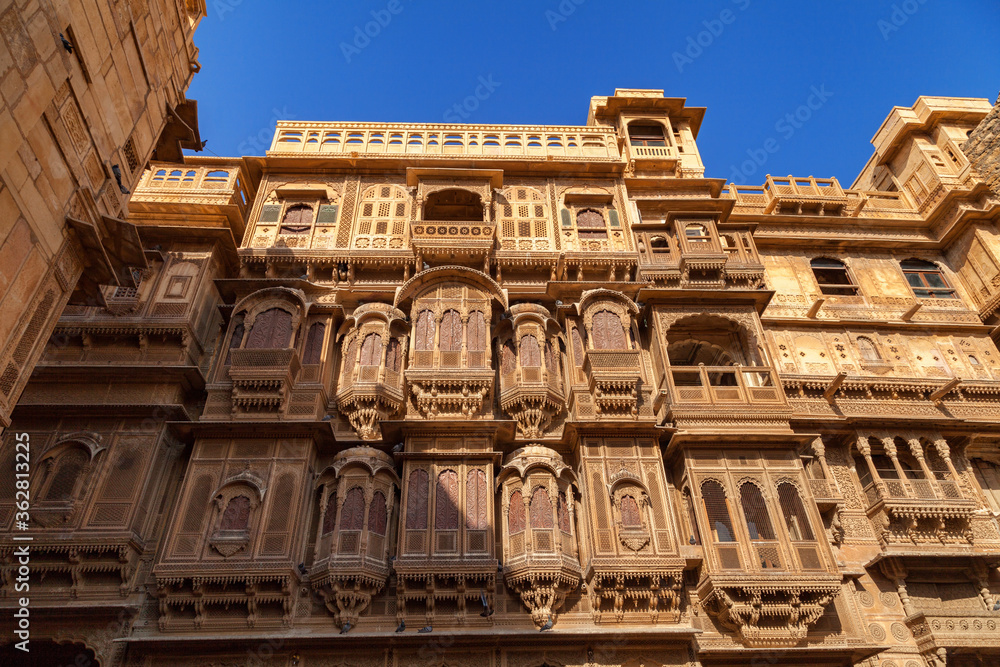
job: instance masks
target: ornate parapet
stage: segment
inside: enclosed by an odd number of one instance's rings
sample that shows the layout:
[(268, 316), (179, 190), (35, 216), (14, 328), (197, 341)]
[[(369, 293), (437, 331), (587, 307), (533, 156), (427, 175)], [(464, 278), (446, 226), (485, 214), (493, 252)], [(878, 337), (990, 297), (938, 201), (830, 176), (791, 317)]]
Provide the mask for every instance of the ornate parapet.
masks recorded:
[[(122, 599), (132, 592), (133, 578), (138, 567), (142, 546), (129, 535), (105, 536), (100, 542), (76, 540), (48, 539), (44, 536), (36, 537), (30, 546), (32, 599), (41, 600), (51, 599), (70, 600)], [(15, 585), (19, 564), (15, 544), (0, 545), (0, 598), (16, 598)]]
[(789, 577), (711, 576), (703, 581), (697, 590), (702, 606), (723, 626), (735, 632), (737, 639), (747, 646), (757, 648), (794, 646), (805, 639), (810, 627), (824, 614), (826, 608), (841, 591), (841, 581), (838, 575), (807, 577), (798, 575)]
[(985, 610), (980, 611), (965, 609), (952, 611), (942, 609), (922, 612), (906, 617), (906, 624), (912, 633), (918, 648), (921, 652), (935, 654), (941, 649), (1000, 650), (1000, 619), (997, 612)]
[(249, 573), (235, 571), (193, 576), (180, 572), (173, 576), (163, 571), (156, 574), (156, 593), (159, 600), (159, 628), (161, 632), (198, 630), (206, 627), (216, 629), (239, 629), (261, 627), (287, 627), (292, 624), (294, 604), (298, 578), (290, 569), (275, 568), (272, 572)]
[(483, 609), (481, 601), (484, 597), (489, 610), (495, 609), (497, 563), (495, 559), (490, 561), (477, 563), (469, 561), (435, 567), (428, 564), (403, 564), (396, 560), (394, 567), (397, 576), (396, 595), (397, 620), (402, 621), (409, 610), (424, 610), (427, 624), (432, 626), (435, 615), (451, 615), (458, 623), (463, 624), (487, 611)]

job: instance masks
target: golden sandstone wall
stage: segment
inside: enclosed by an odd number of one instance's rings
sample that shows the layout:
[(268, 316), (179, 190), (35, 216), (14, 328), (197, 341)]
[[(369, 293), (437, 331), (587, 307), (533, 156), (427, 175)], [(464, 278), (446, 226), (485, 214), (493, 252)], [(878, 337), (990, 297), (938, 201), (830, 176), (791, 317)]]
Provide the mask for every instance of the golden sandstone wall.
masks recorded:
[[(849, 189), (834, 179), (770, 177), (761, 186), (739, 186), (706, 176), (695, 144), (704, 110), (646, 89), (592, 99), (586, 125), (555, 127), (281, 122), (265, 158), (151, 160), (127, 205), (146, 261), (132, 267), (136, 287), (104, 287), (105, 304), (74, 304), (64, 309), (4, 436), (3, 471), (15, 470), (15, 433), (31, 441), (32, 642), (55, 665), (84, 659), (112, 665), (414, 665), (579, 666), (820, 664), (901, 667), (989, 665), (1000, 657), (998, 621), (1000, 354), (994, 342), (1000, 201), (960, 147), (991, 110), (986, 100), (921, 97), (913, 107), (895, 107), (873, 140), (875, 154)], [(0, 607), (9, 619), (16, 605), (16, 546), (5, 539)], [(0, 476), (0, 525), (17, 528), (14, 479)]]
[(181, 160), (180, 144), (199, 149), (195, 103), (183, 95), (199, 65), (191, 36), (205, 10), (202, 0), (141, 2), (90, 0), (75, 2), (44, 0), (37, 2), (5, 2), (0, 12), (0, 239), (0, 429), (4, 426), (65, 303), (103, 303), (100, 285), (135, 287), (128, 266), (146, 266), (135, 230), (127, 224), (129, 195), (154, 151), (162, 159)]

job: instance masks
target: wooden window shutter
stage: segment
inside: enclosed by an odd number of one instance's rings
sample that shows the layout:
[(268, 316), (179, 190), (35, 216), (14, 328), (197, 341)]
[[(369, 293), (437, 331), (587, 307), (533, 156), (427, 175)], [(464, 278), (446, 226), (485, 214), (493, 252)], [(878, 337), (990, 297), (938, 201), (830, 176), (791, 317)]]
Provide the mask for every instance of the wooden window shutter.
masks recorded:
[(336, 525), (337, 513), (337, 494), (335, 488), (329, 495), (323, 523), (322, 534), (325, 535), (332, 533)]
[(452, 530), (458, 528), (458, 519), (459, 491), (456, 471), (446, 470), (438, 474), (435, 502), (435, 529)]
[(514, 491), (510, 496), (508, 520), (508, 530), (509, 534), (516, 534), (524, 531), (525, 527), (525, 514), (522, 493), (519, 491)]
[(557, 499), (557, 514), (558, 524), (561, 532), (567, 534), (571, 534), (570, 523), (570, 519), (568, 509), (566, 505), (566, 497), (565, 493), (560, 493)]
[(522, 368), (536, 368), (541, 366), (539, 345), (535, 336), (529, 334), (521, 337), (519, 348), (519, 353)]
[(361, 488), (355, 487), (347, 492), (342, 510), (341, 530), (362, 530), (364, 519), (364, 494)]
[(42, 500), (56, 501), (73, 499), (74, 492), (77, 481), (89, 460), (88, 454), (75, 446), (59, 456), (55, 464), (55, 472)]
[(487, 528), (487, 491), (486, 476), (483, 470), (470, 470), (467, 476), (466, 497), (466, 529), (481, 530)]
[(487, 337), (485, 319), (482, 313), (478, 311), (474, 311), (470, 316), (468, 324), (468, 349), (471, 351), (484, 351), (487, 347)]
[(323, 342), (325, 330), (325, 325), (322, 323), (314, 323), (309, 330), (303, 357), (303, 364), (310, 365), (320, 364), (321, 359)]
[(245, 332), (245, 328), (241, 315), (234, 326), (230, 340), (229, 348), (227, 352), (225, 364), (230, 365), (231, 350), (237, 348), (241, 345)]
[(258, 315), (251, 330), (246, 347), (253, 349), (276, 349), (287, 348), (291, 338), (291, 313), (280, 308), (272, 308)]
[(373, 495), (369, 509), (368, 524), (368, 530), (375, 534), (384, 536), (386, 532), (387, 518), (385, 495), (380, 491), (376, 491)]
[(220, 530), (247, 530), (249, 527), (250, 511), (251, 510), (250, 499), (244, 495), (240, 495), (232, 498), (229, 502), (224, 512), (220, 526)]
[(551, 529), (553, 526), (552, 505), (547, 492), (543, 487), (537, 487), (532, 494), (529, 510), (531, 525), (533, 529)]
[(458, 312), (454, 310), (450, 310), (444, 313), (441, 325), (440, 342), (440, 351), (457, 351), (461, 350), (462, 338), (462, 325), (461, 318)]
[(418, 469), (412, 471), (409, 476), (408, 487), (406, 528), (412, 530), (427, 529), (428, 491), (428, 474), (426, 470)]
[(423, 310), (418, 315), (415, 330), (415, 338), (414, 343), (416, 351), (428, 351), (433, 350), (434, 334), (434, 322), (433, 313), (429, 310)]
[(572, 342), (574, 353), (574, 359), (577, 366), (582, 366), (584, 362), (584, 347), (581, 334), (578, 327), (574, 327), (572, 330)]
[(386, 353), (386, 368), (394, 372), (399, 372), (400, 368), (400, 341), (396, 338), (391, 338), (387, 344)]
[(638, 528), (642, 526), (640, 511), (638, 504), (634, 497), (625, 494), (621, 499), (621, 506), (620, 510), (623, 527), (630, 528)]
[(610, 311), (601, 311), (594, 315), (592, 328), (594, 348), (600, 350), (623, 350), (627, 348), (625, 332), (618, 315)]
[(382, 343), (381, 336), (376, 333), (371, 333), (365, 337), (361, 349), (360, 366), (378, 366), (380, 362), (382, 350)]
[(513, 342), (509, 340), (505, 341), (501, 349), (501, 371), (504, 375), (514, 372), (516, 365), (516, 353)]

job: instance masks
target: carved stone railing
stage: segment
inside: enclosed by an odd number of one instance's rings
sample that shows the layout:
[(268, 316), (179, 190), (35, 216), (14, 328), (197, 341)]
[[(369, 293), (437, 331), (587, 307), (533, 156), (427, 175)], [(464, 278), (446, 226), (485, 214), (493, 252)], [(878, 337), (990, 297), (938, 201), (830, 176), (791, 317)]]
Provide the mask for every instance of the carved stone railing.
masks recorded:
[(240, 165), (235, 160), (213, 164), (201, 164), (197, 162), (184, 164), (170, 163), (151, 163), (136, 185), (130, 201), (130, 207), (135, 204), (138, 210), (143, 210), (145, 204), (167, 203), (180, 204), (192, 203), (197, 204), (232, 205), (237, 207), (241, 214), (245, 214), (250, 204), (251, 194), (245, 183)]
[(778, 179), (769, 176), (764, 186), (729, 185), (729, 192), (736, 200), (736, 212), (740, 214), (775, 214), (789, 211), (783, 210), (782, 206), (807, 213), (829, 216), (899, 219), (921, 220), (922, 216), (905, 192), (895, 192), (843, 189), (835, 178), (825, 179), (787, 177)]
[(584, 370), (589, 380), (589, 387), (593, 396), (598, 416), (634, 416), (638, 415), (639, 384), (641, 377), (641, 356), (639, 350), (587, 350)]
[(283, 406), (301, 366), (297, 351), (293, 349), (231, 349), (229, 375), (233, 382), (233, 406), (245, 412), (276, 410)]
[(785, 405), (785, 398), (775, 373), (770, 367), (762, 366), (749, 367), (737, 366), (711, 367), (700, 365), (687, 367), (671, 366), (667, 375), (672, 404), (680, 406), (693, 404), (730, 405), (762, 404), (771, 405)]
[(493, 390), (494, 372), (491, 368), (460, 368), (457, 363), (455, 368), (419, 368), (412, 365), (405, 373), (413, 409), (412, 415), (428, 419), (443, 418), (469, 418), (490, 412), (490, 398)]
[(943, 487), (939, 480), (917, 479), (884, 479), (870, 483), (864, 490), (869, 504), (867, 512), (875, 526), (877, 536), (883, 547), (904, 546), (922, 543), (936, 544), (944, 546), (969, 546), (974, 540), (972, 521), (977, 505), (976, 501), (962, 497), (958, 485), (948, 481)]
[(516, 420), (519, 437), (530, 438), (540, 437), (547, 431), (554, 417), (565, 409), (565, 394), (562, 387), (560, 377), (545, 367), (541, 366), (536, 368), (518, 368), (511, 372), (500, 376), (500, 408)]
[(425, 254), (439, 252), (466, 254), (487, 254), (493, 249), (496, 226), (495, 222), (473, 221), (415, 221), (410, 224), (410, 237), (413, 248), (417, 251)]
[(620, 160), (615, 129), (589, 126), (531, 126), (442, 124), (356, 123), (279, 121), (268, 155), (306, 155), (310, 154), (379, 157), (439, 157), (472, 156), (494, 159), (531, 159)]

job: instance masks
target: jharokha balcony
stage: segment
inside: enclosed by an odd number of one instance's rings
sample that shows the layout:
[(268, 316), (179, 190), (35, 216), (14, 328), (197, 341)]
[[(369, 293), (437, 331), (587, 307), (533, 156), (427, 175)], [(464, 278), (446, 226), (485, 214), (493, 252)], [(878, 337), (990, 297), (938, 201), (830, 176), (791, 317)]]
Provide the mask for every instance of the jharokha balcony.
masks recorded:
[(284, 405), (294, 381), (301, 367), (298, 351), (294, 349), (260, 349), (244, 348), (231, 350), (229, 374), (233, 383), (233, 407), (244, 412), (269, 411), (280, 409)]
[(875, 525), (877, 536), (884, 549), (896, 550), (925, 543), (933, 543), (940, 549), (956, 548), (979, 544), (974, 527), (977, 501), (967, 496), (951, 457), (949, 444), (942, 438), (927, 439), (915, 436), (905, 438), (886, 435), (879, 437), (863, 434), (858, 437), (854, 461), (868, 504), (867, 513)]
[(769, 175), (763, 186), (747, 186), (730, 184), (729, 191), (736, 199), (736, 210), (742, 213), (773, 215), (809, 215), (835, 217), (921, 219), (921, 215), (916, 206), (905, 192), (843, 189), (836, 178), (825, 179), (793, 177), (774, 177)]

